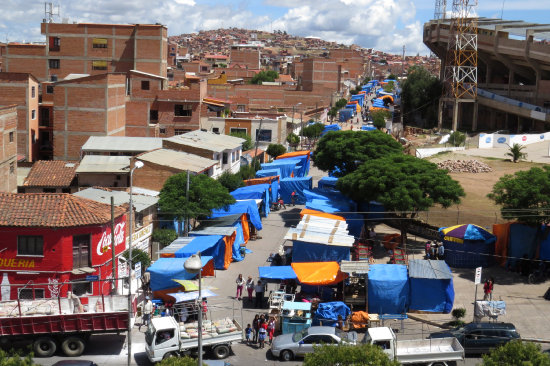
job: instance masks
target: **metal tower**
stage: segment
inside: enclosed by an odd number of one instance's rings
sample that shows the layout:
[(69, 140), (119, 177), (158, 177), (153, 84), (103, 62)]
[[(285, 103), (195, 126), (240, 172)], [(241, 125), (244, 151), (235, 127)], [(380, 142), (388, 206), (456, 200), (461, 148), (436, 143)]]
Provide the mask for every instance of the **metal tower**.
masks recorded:
[(446, 17), (446, 0), (436, 0), (435, 6), (434, 19), (435, 20), (445, 19)]

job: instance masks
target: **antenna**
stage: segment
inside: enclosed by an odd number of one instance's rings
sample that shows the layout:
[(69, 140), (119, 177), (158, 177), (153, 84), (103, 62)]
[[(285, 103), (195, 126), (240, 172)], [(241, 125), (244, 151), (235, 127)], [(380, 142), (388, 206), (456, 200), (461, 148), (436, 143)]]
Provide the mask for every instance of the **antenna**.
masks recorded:
[(504, 10), (505, 0), (503, 0), (502, 4), (501, 13), (501, 19), (503, 19), (503, 12)]
[(44, 7), (45, 13), (44, 22), (53, 23), (54, 21), (54, 16), (59, 17), (60, 15), (59, 9), (59, 5), (55, 6), (52, 2), (46, 2), (44, 3)]

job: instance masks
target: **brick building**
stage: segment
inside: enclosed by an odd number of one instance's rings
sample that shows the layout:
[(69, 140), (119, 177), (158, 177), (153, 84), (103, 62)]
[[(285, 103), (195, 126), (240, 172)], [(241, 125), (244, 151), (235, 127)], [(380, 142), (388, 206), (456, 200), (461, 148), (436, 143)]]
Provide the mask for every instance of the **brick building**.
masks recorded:
[(17, 189), (17, 142), (17, 110), (15, 105), (0, 107), (0, 192), (15, 192)]
[(0, 105), (6, 105), (17, 104), (17, 153), (27, 161), (31, 162), (37, 160), (39, 147), (38, 141), (39, 137), (39, 82), (31, 73), (0, 72)]
[(365, 70), (364, 67), (365, 64), (363, 56), (361, 52), (356, 50), (350, 49), (330, 49), (330, 58), (343, 67), (341, 68), (348, 72), (350, 78), (355, 79), (364, 75)]
[(35, 162), (25, 180), (23, 186), (18, 188), (20, 193), (74, 193), (77, 189), (76, 171), (78, 163), (62, 161), (48, 161), (44, 160)]
[(230, 65), (238, 65), (243, 67), (247, 69), (253, 69), (260, 70), (260, 47), (258, 46), (247, 44), (241, 44), (239, 45), (232, 45), (230, 51)]

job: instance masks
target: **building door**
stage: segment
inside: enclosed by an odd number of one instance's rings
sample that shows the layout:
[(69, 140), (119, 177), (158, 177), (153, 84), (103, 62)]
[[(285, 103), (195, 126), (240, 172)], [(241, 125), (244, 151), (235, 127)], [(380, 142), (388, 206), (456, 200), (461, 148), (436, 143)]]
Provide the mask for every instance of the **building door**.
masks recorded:
[(91, 267), (90, 246), (90, 237), (89, 233), (84, 235), (79, 235), (73, 236), (73, 269), (76, 269), (86, 267)]

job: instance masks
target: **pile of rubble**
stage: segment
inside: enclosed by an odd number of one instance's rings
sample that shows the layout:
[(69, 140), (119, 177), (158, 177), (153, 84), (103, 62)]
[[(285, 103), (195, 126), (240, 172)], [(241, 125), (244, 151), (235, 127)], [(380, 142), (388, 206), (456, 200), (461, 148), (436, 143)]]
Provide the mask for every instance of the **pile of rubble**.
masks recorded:
[(439, 168), (447, 170), (452, 173), (478, 173), (493, 172), (492, 168), (486, 164), (476, 160), (448, 160), (441, 162), (437, 163)]

